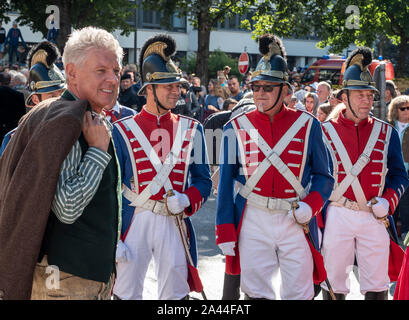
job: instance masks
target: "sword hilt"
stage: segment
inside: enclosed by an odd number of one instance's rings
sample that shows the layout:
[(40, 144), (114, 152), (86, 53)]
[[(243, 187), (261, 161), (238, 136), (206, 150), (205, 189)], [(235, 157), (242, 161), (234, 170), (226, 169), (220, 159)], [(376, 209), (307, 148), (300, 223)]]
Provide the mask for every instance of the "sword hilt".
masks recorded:
[(165, 199), (164, 197), (165, 207), (167, 211), (169, 216), (179, 216), (183, 215), (184, 211), (183, 210), (179, 213), (175, 214), (169, 210), (167, 203), (167, 198), (171, 196), (174, 196), (175, 194), (173, 190), (174, 189), (169, 189), (166, 194)]
[(370, 210), (372, 214), (375, 218), (377, 220), (381, 220), (384, 224), (387, 229), (389, 226), (389, 222), (387, 218), (388, 216), (388, 214), (382, 217), (378, 217), (373, 211), (373, 205), (377, 204), (378, 202), (379, 201), (375, 199), (377, 198), (373, 198), (372, 197), (371, 202)]
[(305, 233), (308, 234), (309, 232), (309, 223), (310, 221), (304, 223), (300, 223), (297, 219), (295, 214), (295, 210), (299, 208), (299, 203), (298, 205), (297, 201), (293, 201), (291, 207), (292, 207), (292, 211), (295, 222), (303, 228)]

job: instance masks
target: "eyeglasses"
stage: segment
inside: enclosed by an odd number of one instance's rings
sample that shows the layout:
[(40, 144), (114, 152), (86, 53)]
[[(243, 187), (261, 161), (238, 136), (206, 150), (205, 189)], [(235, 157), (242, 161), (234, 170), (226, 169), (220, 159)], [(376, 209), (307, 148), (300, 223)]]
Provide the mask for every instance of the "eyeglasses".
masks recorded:
[(399, 107), (399, 110), (402, 111), (409, 110), (409, 106), (407, 107)]
[(282, 84), (276, 85), (257, 85), (253, 84), (252, 86), (252, 90), (255, 92), (259, 92), (260, 89), (263, 88), (263, 91), (266, 92), (272, 92), (276, 87), (280, 87)]

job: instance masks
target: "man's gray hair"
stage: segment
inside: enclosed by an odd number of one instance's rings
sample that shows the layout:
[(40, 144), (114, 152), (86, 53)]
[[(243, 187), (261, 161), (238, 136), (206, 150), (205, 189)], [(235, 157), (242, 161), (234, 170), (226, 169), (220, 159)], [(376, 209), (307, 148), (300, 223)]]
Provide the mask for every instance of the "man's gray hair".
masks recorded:
[(70, 36), (65, 46), (62, 58), (63, 63), (65, 66), (69, 63), (80, 65), (84, 60), (87, 51), (93, 48), (105, 49), (110, 51), (116, 55), (119, 63), (122, 67), (123, 50), (118, 41), (114, 36), (105, 30), (93, 27), (85, 27), (85, 28), (73, 31)]
[(17, 72), (12, 79), (14, 85), (22, 84), (20, 85), (26, 85), (27, 81), (27, 79), (25, 75), (20, 72)]
[(317, 88), (322, 85), (326, 87), (329, 93), (330, 92), (331, 92), (332, 89), (330, 84), (329, 83), (325, 81), (322, 81), (318, 83)]

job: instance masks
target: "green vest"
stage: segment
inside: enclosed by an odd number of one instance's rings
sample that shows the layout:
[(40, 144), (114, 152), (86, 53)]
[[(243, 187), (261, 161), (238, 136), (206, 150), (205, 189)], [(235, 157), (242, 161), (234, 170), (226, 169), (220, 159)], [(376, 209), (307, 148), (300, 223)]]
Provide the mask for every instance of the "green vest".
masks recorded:
[[(112, 158), (109, 162), (104, 172), (99, 186), (95, 195), (83, 212), (81, 216), (72, 224), (66, 224), (61, 222), (57, 219), (55, 214), (51, 211), (43, 243), (42, 252), (48, 256), (48, 264), (57, 266), (59, 270), (86, 279), (102, 282), (108, 282), (110, 276), (115, 270), (115, 258), (118, 235), (118, 205), (117, 191), (118, 175), (116, 157), (113, 146), (112, 140), (109, 145), (108, 152)], [(88, 147), (85, 138), (81, 134), (79, 140), (83, 157)]]

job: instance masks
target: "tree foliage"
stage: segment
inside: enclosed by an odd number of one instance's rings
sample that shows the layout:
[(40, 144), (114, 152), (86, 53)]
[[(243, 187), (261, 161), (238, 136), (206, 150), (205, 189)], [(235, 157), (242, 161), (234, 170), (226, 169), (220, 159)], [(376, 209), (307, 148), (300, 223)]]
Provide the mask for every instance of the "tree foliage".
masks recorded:
[[(101, 27), (111, 32), (117, 29), (121, 30), (121, 34), (128, 34), (132, 31), (131, 27), (126, 21), (133, 13), (134, 4), (127, 0), (58, 0), (51, 2), (54, 4), (62, 10), (68, 8), (73, 28), (79, 28), (91, 25), (97, 27)], [(19, 11), (20, 15), (17, 21), (22, 24), (27, 25), (35, 32), (40, 31), (45, 35), (47, 32), (45, 20), (50, 13), (46, 13), (46, 8), (52, 3), (48, 0), (38, 0), (34, 1), (18, 0), (13, 0), (12, 4), (12, 8)]]
[[(132, 26), (128, 24), (126, 20), (133, 14), (135, 7), (133, 3), (127, 0), (54, 0), (52, 4), (58, 7), (59, 11), (60, 25), (60, 34), (57, 43), (61, 49), (65, 42), (66, 38), (71, 31), (71, 28), (81, 28), (87, 26), (94, 26), (103, 28), (110, 32), (116, 29), (121, 30), (121, 34), (129, 35), (132, 30)], [(17, 24), (27, 25), (35, 32), (41, 32), (45, 37), (47, 33), (47, 28), (45, 22), (49, 14), (46, 9), (51, 3), (49, 0), (37, 0), (33, 1), (19, 0), (12, 0), (10, 9), (18, 11), (20, 15), (17, 19)]]
[(143, 7), (163, 13), (163, 24), (169, 23), (169, 17), (176, 13), (181, 17), (187, 16), (188, 20), (198, 31), (198, 39), (197, 62), (195, 68), (195, 72), (201, 79), (203, 83), (208, 83), (208, 67), (210, 36), (211, 31), (215, 29), (218, 23), (222, 23), (226, 17), (231, 17), (237, 14), (243, 15), (253, 6), (257, 3), (257, 0), (241, 0), (237, 1), (229, 0), (160, 0), (153, 2), (149, 0), (142, 0)]
[[(232, 57), (228, 54), (219, 49), (217, 49), (209, 54), (208, 71), (209, 79), (214, 78), (212, 79), (217, 79), (217, 72), (224, 69), (223, 68), (227, 65), (231, 67), (229, 75), (236, 75), (240, 81), (242, 77), (238, 69), (238, 59)], [(197, 60), (196, 54), (182, 59), (182, 63), (181, 66), (182, 70), (188, 73), (194, 73), (195, 67)]]
[(399, 46), (400, 55), (398, 61), (397, 73), (402, 74), (405, 69), (405, 60), (409, 35), (409, 25), (407, 21), (409, 16), (409, 2), (405, 0), (355, 0), (351, 3), (346, 1), (330, 0), (320, 0), (312, 1), (306, 0), (288, 1), (267, 1), (260, 9), (255, 17), (253, 33), (255, 37), (266, 32), (271, 32), (281, 36), (303, 36), (314, 33), (322, 40), (318, 43), (319, 48), (329, 47), (330, 52), (340, 52), (352, 44), (373, 47), (380, 39), (389, 38), (394, 44)]
[(0, 1), (0, 21), (2, 21), (7, 23), (11, 20), (10, 19), (7, 14), (7, 12), (9, 12), (11, 8), (10, 9), (10, 4), (6, 1)]
[(260, 1), (255, 11), (254, 9), (253, 21), (245, 20), (242, 21), (242, 26), (253, 31), (253, 38), (256, 39), (261, 35), (267, 33), (272, 33), (280, 37), (297, 37), (304, 36), (312, 32), (309, 25), (311, 17), (310, 13), (306, 11), (308, 2), (304, 0), (295, 1), (277, 0), (271, 0), (269, 1)]

